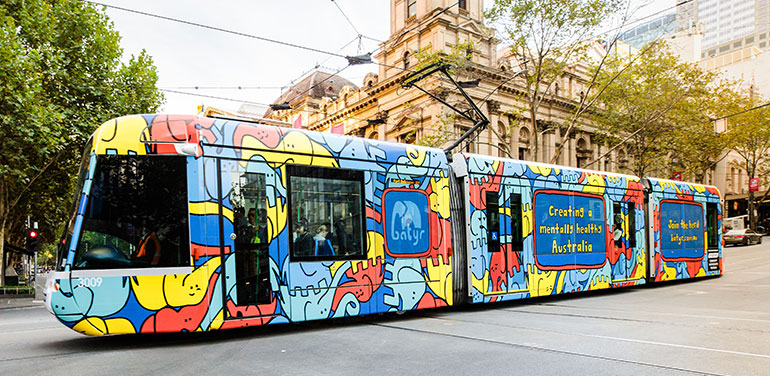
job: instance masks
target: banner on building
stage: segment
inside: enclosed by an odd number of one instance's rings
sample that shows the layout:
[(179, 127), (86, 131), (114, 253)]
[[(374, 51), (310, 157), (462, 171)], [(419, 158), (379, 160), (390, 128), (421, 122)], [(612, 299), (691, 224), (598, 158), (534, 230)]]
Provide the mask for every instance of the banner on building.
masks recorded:
[(293, 124), (293, 128), (297, 129), (301, 129), (302, 127), (302, 117), (300, 113), (297, 118), (295, 120)]

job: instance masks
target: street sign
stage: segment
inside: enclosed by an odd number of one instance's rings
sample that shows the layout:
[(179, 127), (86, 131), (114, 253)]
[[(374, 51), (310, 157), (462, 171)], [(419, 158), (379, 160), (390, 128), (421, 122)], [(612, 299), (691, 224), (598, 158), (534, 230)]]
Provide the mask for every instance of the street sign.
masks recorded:
[(757, 192), (759, 187), (759, 179), (757, 178), (752, 178), (751, 180), (750, 178), (749, 191), (752, 192)]

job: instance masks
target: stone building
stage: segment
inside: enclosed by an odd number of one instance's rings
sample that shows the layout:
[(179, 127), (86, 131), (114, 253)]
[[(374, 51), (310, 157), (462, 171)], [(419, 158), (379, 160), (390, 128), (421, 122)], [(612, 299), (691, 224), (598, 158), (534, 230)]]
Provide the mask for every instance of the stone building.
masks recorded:
[[(585, 91), (587, 65), (575, 64), (552, 85), (539, 110), (537, 129), (533, 129), (524, 108), (526, 104), (521, 98), (526, 91), (520, 78), (510, 78), (523, 67), (500, 47), (493, 30), (484, 25), (483, 0), (390, 0), (390, 35), (374, 57), (378, 64), (378, 71), (367, 74), (360, 86), (324, 72), (314, 72), (283, 94), (265, 116), (294, 124), (300, 116), (303, 128), (319, 131), (344, 128), (344, 133), (361, 137), (407, 143), (423, 142), (439, 146), (448, 144), (473, 126), (470, 121), (454, 115), (454, 111), (416, 89), (403, 89), (401, 83), (417, 63), (416, 54), (423, 49), (448, 52), (455, 46), (470, 42), (471, 48), (465, 50), (471, 66), (457, 72), (457, 81), (478, 81), (477, 85), (466, 88), (467, 93), (485, 114), (494, 128), (483, 131), (464, 151), (529, 160), (549, 161), (557, 145), (566, 143), (557, 164), (584, 167), (606, 151), (598, 145), (590, 127), (583, 123), (562, 139), (558, 126), (572, 111)], [(441, 93), (442, 99), (456, 107), (466, 109), (467, 103), (450, 82), (437, 74), (420, 82), (420, 86), (434, 93)], [(624, 151), (620, 148), (589, 167), (593, 169), (622, 171), (627, 163)], [(538, 155), (533, 155), (533, 132), (540, 134)], [(591, 49), (597, 54), (606, 53), (597, 42)]]

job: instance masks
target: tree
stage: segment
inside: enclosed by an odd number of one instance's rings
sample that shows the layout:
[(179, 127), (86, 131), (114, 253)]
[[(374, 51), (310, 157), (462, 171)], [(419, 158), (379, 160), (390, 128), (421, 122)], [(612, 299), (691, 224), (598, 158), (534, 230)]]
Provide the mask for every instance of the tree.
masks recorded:
[(693, 96), (688, 99), (686, 106), (675, 106), (673, 110), (678, 113), (675, 118), (682, 119), (683, 124), (678, 124), (674, 127), (670, 140), (670, 150), (676, 150), (669, 160), (669, 166), (672, 171), (682, 171), (684, 176), (691, 180), (706, 184), (712, 183), (706, 180), (717, 164), (725, 157), (730, 145), (730, 138), (727, 134), (715, 131), (714, 119), (734, 112), (742, 94), (737, 89), (736, 83), (726, 80), (711, 83), (706, 89), (706, 94)]
[[(659, 173), (670, 167), (671, 153), (681, 153), (675, 149), (676, 134), (684, 135), (698, 124), (708, 124), (708, 114), (701, 104), (709, 101), (715, 90), (713, 82), (715, 77), (713, 73), (702, 71), (693, 64), (682, 63), (668, 48), (665, 43), (657, 42), (632, 64), (628, 66), (626, 58), (616, 56), (607, 62), (605, 68), (598, 72), (598, 85), (605, 87), (601, 94), (596, 94), (599, 106), (593, 114), (593, 121), (602, 131), (599, 138), (614, 148), (621, 147), (628, 152), (631, 162), (630, 170), (637, 176), (645, 176), (655, 171)], [(623, 74), (617, 75), (618, 70), (626, 70)]]
[[(97, 125), (110, 118), (127, 113), (155, 112), (164, 100), (156, 88), (157, 74), (151, 58), (144, 52), (121, 64), (122, 51), (119, 45), (119, 36), (104, 13), (92, 5), (74, 0), (6, 0), (0, 6), (0, 150), (0, 230), (0, 259), (4, 259), (4, 241), (18, 242), (28, 214), (40, 223), (43, 242), (58, 240), (55, 230), (67, 214), (67, 199), (72, 197), (73, 181), (85, 142)], [(5, 264), (0, 269), (0, 285), (4, 282)]]
[[(541, 103), (549, 94), (557, 80), (576, 62), (583, 62), (587, 60), (587, 52), (592, 44), (587, 42), (595, 38), (591, 35), (599, 25), (620, 11), (628, 9), (626, 0), (496, 0), (486, 16), (493, 21), (501, 21), (504, 28), (503, 35), (510, 45), (510, 54), (519, 61), (520, 66), (528, 71), (526, 78), (527, 93), (524, 99), (529, 117), (532, 140), (530, 146), (532, 159), (539, 160), (540, 134), (547, 131), (538, 118)], [(590, 93), (586, 91), (580, 100), (574, 116), (568, 119), (562, 138), (570, 132), (585, 110), (586, 97)], [(563, 144), (558, 147), (552, 160), (556, 160)], [(617, 40), (617, 35), (613, 40), (608, 42), (610, 46)], [(594, 76), (587, 89), (592, 89)]]
[[(770, 172), (770, 108), (760, 105), (762, 99), (758, 97), (746, 96), (739, 99), (736, 114), (728, 119), (728, 133), (730, 147), (739, 157), (739, 167), (745, 171), (750, 179), (767, 177)], [(756, 204), (754, 194), (750, 189), (748, 195), (748, 212), (751, 229), (756, 229), (757, 219), (754, 212)]]

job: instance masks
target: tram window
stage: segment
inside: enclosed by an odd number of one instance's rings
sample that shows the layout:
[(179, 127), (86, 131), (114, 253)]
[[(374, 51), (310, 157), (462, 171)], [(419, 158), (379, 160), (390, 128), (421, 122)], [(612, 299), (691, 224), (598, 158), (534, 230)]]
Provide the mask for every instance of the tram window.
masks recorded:
[(513, 250), (516, 251), (522, 251), (523, 249), (522, 224), (523, 226), (521, 195), (519, 194), (512, 194), (510, 199), (510, 203), (512, 220), (512, 226), (511, 230)]
[(488, 191), (486, 193), (487, 236), (488, 252), (496, 252), (500, 251), (500, 229), (498, 196), (498, 192)]
[(186, 157), (130, 156), (97, 156), (96, 166), (84, 217), (83, 229), (77, 246), (73, 269), (102, 269), (190, 266), (188, 211), (187, 213)]
[(624, 233), (623, 228), (623, 224), (622, 211), (620, 202), (613, 202), (613, 237), (615, 244), (615, 246), (619, 248), (622, 247), (623, 243), (621, 238)]
[(288, 188), (290, 197), (289, 214), (289, 223), (292, 230), (290, 246), (292, 261), (316, 261), (358, 259), (363, 258), (366, 249), (365, 236), (365, 213), (363, 173), (359, 171), (291, 165), (286, 167), (289, 178)]
[(636, 236), (635, 213), (635, 203), (632, 201), (628, 201), (628, 231), (629, 237), (628, 235), (629, 244), (630, 248), (634, 248), (636, 245)]
[(707, 240), (708, 248), (711, 249), (717, 249), (719, 245), (718, 212), (718, 208), (716, 203), (707, 203), (707, 236), (708, 236)]

